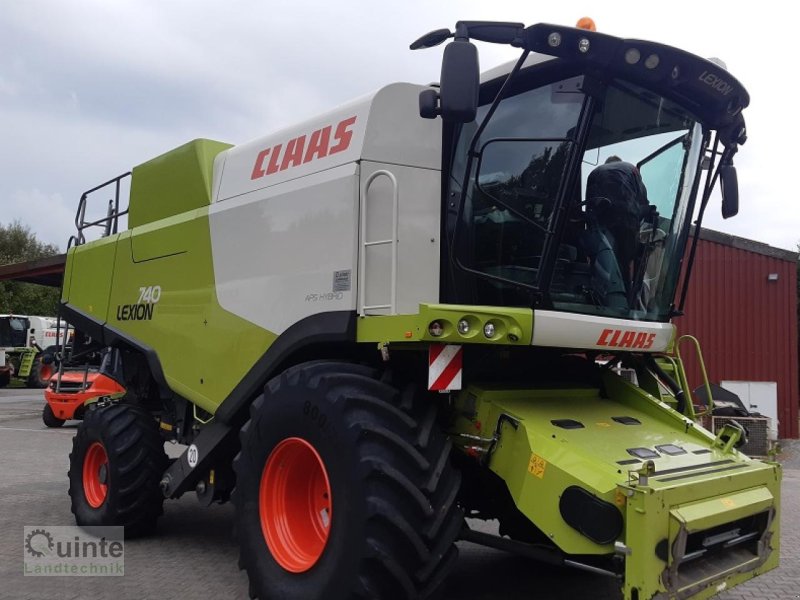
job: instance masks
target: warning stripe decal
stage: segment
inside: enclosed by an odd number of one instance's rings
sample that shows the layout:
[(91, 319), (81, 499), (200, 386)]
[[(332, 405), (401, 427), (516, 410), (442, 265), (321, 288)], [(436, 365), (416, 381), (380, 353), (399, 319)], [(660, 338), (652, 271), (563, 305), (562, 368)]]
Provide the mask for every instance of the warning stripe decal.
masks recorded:
[(429, 375), (428, 380), (429, 390), (442, 390), (461, 389), (462, 359), (463, 354), (461, 346), (455, 345), (432, 344), (429, 349)]

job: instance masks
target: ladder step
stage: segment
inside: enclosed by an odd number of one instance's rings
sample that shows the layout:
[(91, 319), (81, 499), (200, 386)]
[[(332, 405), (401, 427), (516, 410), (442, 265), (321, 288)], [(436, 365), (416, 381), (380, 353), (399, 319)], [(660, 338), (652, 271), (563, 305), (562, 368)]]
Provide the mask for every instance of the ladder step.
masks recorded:
[(33, 366), (35, 356), (35, 352), (26, 352), (23, 357), (20, 363), (20, 367), (17, 375), (23, 377), (27, 377), (30, 373)]

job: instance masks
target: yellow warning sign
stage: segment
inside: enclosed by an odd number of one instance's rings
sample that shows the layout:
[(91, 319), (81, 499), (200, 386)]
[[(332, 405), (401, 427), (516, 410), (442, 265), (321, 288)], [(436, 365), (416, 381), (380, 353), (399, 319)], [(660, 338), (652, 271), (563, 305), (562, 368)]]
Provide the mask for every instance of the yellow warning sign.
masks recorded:
[(547, 465), (547, 461), (541, 457), (537, 455), (532, 453), (530, 458), (529, 463), (528, 469), (529, 473), (541, 479), (544, 477), (545, 471)]

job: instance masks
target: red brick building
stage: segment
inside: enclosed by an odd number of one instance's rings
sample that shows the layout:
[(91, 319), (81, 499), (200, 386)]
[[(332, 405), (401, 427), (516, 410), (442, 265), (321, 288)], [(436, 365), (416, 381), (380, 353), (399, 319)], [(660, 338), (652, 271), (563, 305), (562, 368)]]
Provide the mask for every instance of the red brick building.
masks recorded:
[[(798, 254), (739, 237), (704, 229), (701, 233), (684, 315), (673, 320), (680, 334), (691, 334), (700, 340), (710, 382), (715, 383), (725, 380), (777, 383), (779, 434), (780, 438), (798, 438), (798, 405), (800, 401), (798, 385), (797, 274)], [(702, 382), (696, 357), (687, 344), (681, 345), (693, 389)]]

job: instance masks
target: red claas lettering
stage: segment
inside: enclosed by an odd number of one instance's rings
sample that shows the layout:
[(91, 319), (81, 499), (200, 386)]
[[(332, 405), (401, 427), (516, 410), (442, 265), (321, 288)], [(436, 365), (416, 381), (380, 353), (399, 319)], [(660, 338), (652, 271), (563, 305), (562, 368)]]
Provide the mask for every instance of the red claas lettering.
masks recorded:
[(353, 116), (339, 122), (334, 129), (333, 125), (328, 125), (314, 131), (291, 139), (284, 143), (280, 143), (270, 148), (263, 149), (257, 154), (251, 174), (251, 180), (257, 179), (307, 163), (318, 158), (323, 158), (347, 150), (352, 142), (353, 133), (352, 129), (358, 117)]
[(345, 150), (349, 147), (352, 137), (352, 132), (350, 129), (356, 120), (355, 115), (339, 123), (336, 129), (334, 136), (338, 141), (339, 143), (330, 149), (330, 154), (338, 153)]
[(639, 332), (628, 330), (609, 329), (611, 328), (602, 331), (595, 344), (601, 346), (628, 348), (649, 349), (652, 347), (656, 337), (656, 333)]

